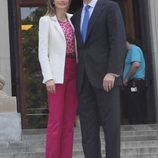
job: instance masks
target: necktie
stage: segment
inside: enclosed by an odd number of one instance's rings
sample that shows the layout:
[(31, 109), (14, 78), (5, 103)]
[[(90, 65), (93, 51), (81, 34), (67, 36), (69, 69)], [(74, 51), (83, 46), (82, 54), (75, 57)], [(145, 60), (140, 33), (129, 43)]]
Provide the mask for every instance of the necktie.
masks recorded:
[(85, 8), (85, 12), (83, 20), (82, 29), (82, 34), (83, 42), (85, 42), (87, 34), (88, 25), (90, 17), (89, 13), (89, 9), (90, 7), (88, 4)]

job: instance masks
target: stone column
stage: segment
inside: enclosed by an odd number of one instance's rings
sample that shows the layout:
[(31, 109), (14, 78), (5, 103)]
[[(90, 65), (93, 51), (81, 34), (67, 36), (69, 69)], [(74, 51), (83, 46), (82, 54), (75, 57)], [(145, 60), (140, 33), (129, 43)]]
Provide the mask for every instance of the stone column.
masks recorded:
[(21, 130), (22, 132), (21, 125), (21, 118), (19, 113), (17, 113), (17, 110), (16, 97), (11, 97), (6, 94), (3, 90), (4, 84), (5, 86), (5, 81), (4, 77), (0, 75), (0, 141), (13, 141), (15, 142), (21, 140)]
[(8, 1), (6, 0), (0, 0), (0, 30), (0, 34), (1, 38), (0, 39), (0, 74), (2, 74), (6, 79), (6, 85), (4, 89), (5, 92), (9, 95), (11, 95), (11, 76), (10, 59), (10, 49), (9, 38), (9, 34), (8, 17)]
[(155, 97), (156, 107), (156, 111), (157, 123), (158, 121), (158, 0), (148, 0), (148, 7), (150, 23), (149, 22), (150, 27), (150, 31), (151, 39), (152, 48), (151, 53), (152, 53), (153, 69), (154, 84), (155, 90)]

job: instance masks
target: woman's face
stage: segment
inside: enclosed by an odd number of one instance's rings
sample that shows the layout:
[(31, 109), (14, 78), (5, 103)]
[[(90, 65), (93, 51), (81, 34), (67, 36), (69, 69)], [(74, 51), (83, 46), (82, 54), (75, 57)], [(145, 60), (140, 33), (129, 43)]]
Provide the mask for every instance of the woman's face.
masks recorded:
[(54, 0), (54, 2), (56, 9), (63, 9), (67, 10), (70, 4), (70, 0)]

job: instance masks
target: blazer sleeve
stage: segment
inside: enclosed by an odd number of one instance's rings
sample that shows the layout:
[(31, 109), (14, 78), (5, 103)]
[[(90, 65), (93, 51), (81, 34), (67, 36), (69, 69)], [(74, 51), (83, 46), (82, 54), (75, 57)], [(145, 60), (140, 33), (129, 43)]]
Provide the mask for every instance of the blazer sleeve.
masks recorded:
[(39, 55), (38, 53), (39, 60), (41, 67), (43, 78), (43, 83), (45, 83), (49, 80), (53, 79), (53, 75), (51, 69), (49, 59), (48, 46), (49, 48), (49, 22), (47, 18), (48, 17), (41, 17), (39, 21)]
[(108, 38), (110, 46), (110, 50), (108, 64), (108, 73), (113, 73), (119, 75), (121, 75), (122, 72), (125, 55), (126, 49), (126, 44), (125, 31), (124, 24), (120, 9), (117, 3), (112, 3), (111, 7), (110, 5), (109, 7), (107, 15), (107, 20), (108, 36), (109, 34)]

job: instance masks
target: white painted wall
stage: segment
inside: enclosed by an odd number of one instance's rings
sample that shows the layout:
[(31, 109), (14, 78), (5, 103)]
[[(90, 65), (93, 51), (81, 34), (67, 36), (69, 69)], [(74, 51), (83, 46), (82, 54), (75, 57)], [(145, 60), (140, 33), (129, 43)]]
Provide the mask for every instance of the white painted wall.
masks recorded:
[(9, 38), (9, 34), (8, 17), (8, 7), (7, 0), (0, 0), (0, 74), (4, 76), (6, 84), (5, 85), (4, 90), (10, 97), (11, 93), (11, 76), (10, 59), (10, 49)]
[(152, 44), (152, 49), (153, 71), (154, 78), (155, 90), (156, 107), (157, 117), (157, 123), (158, 121), (158, 0), (148, 0), (149, 13), (150, 25), (150, 31), (152, 42), (151, 40)]

